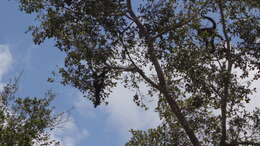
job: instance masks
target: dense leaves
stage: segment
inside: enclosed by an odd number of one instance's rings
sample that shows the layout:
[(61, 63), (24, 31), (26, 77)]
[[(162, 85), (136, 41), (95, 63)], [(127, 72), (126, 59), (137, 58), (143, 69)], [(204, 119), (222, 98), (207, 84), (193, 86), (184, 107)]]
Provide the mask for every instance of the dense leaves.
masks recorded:
[(46, 94), (46, 98), (38, 99), (40, 98), (21, 98), (14, 96), (17, 89), (17, 85), (12, 83), (6, 85), (0, 94), (0, 138), (0, 145), (7, 146), (19, 145), (20, 146), (43, 145), (59, 145), (58, 141), (56, 141), (49, 136), (51, 136), (50, 131), (57, 125), (60, 118), (58, 115), (54, 116), (52, 112), (52, 108), (49, 108), (49, 104), (53, 98), (53, 94), (50, 92)]
[[(259, 20), (260, 16), (260, 11), (256, 0), (251, 1), (241, 0), (214, 0), (210, 1), (204, 0), (144, 0), (140, 1), (132, 0), (77, 0), (73, 1), (67, 0), (19, 0), (21, 10), (27, 13), (36, 13), (39, 25), (30, 27), (35, 43), (39, 44), (49, 37), (55, 39), (57, 48), (66, 53), (65, 66), (59, 70), (63, 78), (62, 83), (74, 86), (84, 93), (96, 106), (106, 101), (113, 87), (121, 82), (127, 87), (136, 89), (139, 93), (140, 82), (150, 87), (148, 94), (153, 96), (158, 95), (159, 101), (157, 110), (165, 124), (153, 130), (147, 132), (132, 131), (133, 136), (128, 145), (148, 145), (154, 142), (162, 145), (170, 143), (178, 145), (224, 145), (231, 144), (236, 145), (240, 143), (255, 144), (260, 138), (259, 131), (259, 108), (252, 112), (247, 112), (244, 105), (250, 101), (250, 95), (254, 93), (252, 82), (258, 79), (260, 66), (259, 61), (260, 48), (256, 41), (260, 34)], [(210, 36), (198, 36), (199, 28), (209, 27), (207, 21), (203, 19), (202, 14), (211, 17), (218, 24), (215, 32), (218, 37), (213, 42), (216, 49), (212, 51), (213, 46), (206, 45), (205, 38)], [(134, 101), (140, 105), (138, 96), (134, 96)], [(185, 138), (190, 140), (185, 144)]]

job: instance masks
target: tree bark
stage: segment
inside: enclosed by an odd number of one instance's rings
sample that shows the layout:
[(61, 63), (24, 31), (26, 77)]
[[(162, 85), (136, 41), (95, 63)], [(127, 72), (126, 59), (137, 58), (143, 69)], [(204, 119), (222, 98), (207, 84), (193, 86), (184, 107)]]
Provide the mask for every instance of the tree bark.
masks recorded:
[(225, 76), (223, 80), (225, 82), (224, 85), (224, 94), (222, 98), (221, 96), (221, 124), (222, 134), (220, 144), (222, 146), (226, 145), (227, 133), (226, 135), (227, 127), (226, 129), (227, 117), (227, 100), (229, 95), (230, 77), (232, 76), (230, 76), (232, 69), (232, 64), (233, 64), (231, 59), (231, 53), (230, 40), (227, 33), (225, 18), (224, 14), (223, 5), (223, 1), (221, 0), (219, 0), (218, 3), (220, 11), (220, 15), (221, 19), (223, 33), (225, 37), (226, 43), (227, 41), (226, 56), (227, 64), (228, 64), (226, 69), (225, 70)]
[(129, 12), (130, 18), (131, 20), (135, 22), (135, 23), (139, 29), (140, 33), (139, 33), (142, 38), (143, 36), (145, 40), (148, 47), (148, 52), (149, 58), (155, 68), (159, 81), (159, 88), (157, 88), (165, 97), (172, 111), (176, 116), (178, 120), (184, 129), (190, 140), (193, 145), (194, 146), (200, 146), (199, 140), (196, 137), (194, 132), (189, 125), (189, 124), (185, 117), (182, 113), (181, 110), (178, 105), (174, 98), (169, 93), (167, 84), (166, 84), (163, 71), (160, 65), (154, 52), (155, 49), (154, 48), (153, 44), (154, 38), (150, 36), (146, 29), (139, 20), (134, 13), (132, 9), (131, 0), (127, 0), (128, 14)]

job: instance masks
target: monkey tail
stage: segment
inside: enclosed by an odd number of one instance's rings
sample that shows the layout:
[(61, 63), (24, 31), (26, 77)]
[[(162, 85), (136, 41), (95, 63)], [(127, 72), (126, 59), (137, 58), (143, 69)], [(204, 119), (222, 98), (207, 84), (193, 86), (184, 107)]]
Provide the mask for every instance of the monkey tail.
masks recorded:
[(212, 29), (216, 29), (216, 24), (215, 20), (214, 20), (211, 18), (207, 16), (202, 15), (202, 17), (208, 20), (212, 23)]

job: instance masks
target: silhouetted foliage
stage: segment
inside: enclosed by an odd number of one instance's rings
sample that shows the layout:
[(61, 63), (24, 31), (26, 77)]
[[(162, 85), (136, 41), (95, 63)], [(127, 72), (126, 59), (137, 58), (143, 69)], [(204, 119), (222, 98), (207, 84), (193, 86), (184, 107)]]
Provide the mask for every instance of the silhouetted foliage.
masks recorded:
[(15, 93), (17, 89), (17, 83), (10, 83), (5, 85), (3, 89), (0, 93), (0, 145), (5, 146), (13, 146), (17, 145), (21, 146), (44, 145), (59, 145), (59, 142), (51, 138), (51, 132), (60, 121), (61, 115), (53, 115), (53, 109), (48, 106), (52, 100), (54, 96), (51, 92), (47, 93), (45, 98), (29, 98), (31, 97), (24, 98), (16, 97)]
[[(260, 53), (259, 44), (256, 44), (256, 38), (260, 36), (259, 15), (259, 7), (250, 3), (258, 1), (234, 0), (144, 0), (140, 1), (128, 0), (76, 0), (72, 1), (62, 0), (19, 0), (21, 10), (29, 14), (36, 13), (39, 24), (30, 28), (36, 44), (41, 44), (47, 38), (55, 39), (57, 48), (66, 53), (65, 67), (60, 69), (63, 85), (71, 85), (77, 88), (96, 105), (106, 102), (112, 88), (118, 85), (120, 80), (126, 87), (139, 89), (140, 83), (144, 83), (151, 88), (147, 93), (152, 96), (158, 95), (159, 101), (157, 110), (165, 124), (148, 132), (132, 131), (133, 136), (128, 145), (148, 145), (154, 142), (160, 145), (169, 145), (173, 144), (180, 145), (226, 145), (231, 144), (236, 145), (240, 143), (254, 144), (260, 139), (259, 130), (259, 109), (250, 112), (245, 109), (246, 103), (250, 102), (250, 95), (255, 92), (251, 85), (253, 81), (259, 78), (259, 57)], [(223, 40), (214, 40), (215, 51), (209, 51), (204, 42), (198, 35), (198, 30), (204, 25), (202, 15), (213, 17), (217, 25), (215, 33), (223, 38)], [(135, 94), (134, 101), (139, 105), (145, 107), (145, 103), (141, 102), (144, 97)]]

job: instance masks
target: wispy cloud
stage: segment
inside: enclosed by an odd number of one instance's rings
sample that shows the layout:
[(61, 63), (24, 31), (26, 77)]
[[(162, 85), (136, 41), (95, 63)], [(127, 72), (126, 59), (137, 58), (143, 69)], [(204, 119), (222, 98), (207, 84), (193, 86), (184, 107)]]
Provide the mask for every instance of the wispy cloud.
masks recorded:
[[(124, 134), (124, 139), (128, 137), (129, 136), (129, 132), (127, 132), (131, 129), (144, 129), (151, 128), (157, 126), (160, 122), (160, 120), (158, 115), (159, 114), (154, 111), (154, 107), (156, 106), (157, 101), (150, 102), (148, 105), (150, 109), (146, 111), (143, 109), (137, 106), (133, 101), (133, 95), (135, 94), (128, 89), (126, 89), (122, 86), (118, 86), (120, 87), (115, 88), (110, 100), (107, 112), (109, 113), (109, 116), (107, 121), (108, 125), (113, 127), (117, 129), (123, 136)], [(142, 87), (143, 90), (145, 90), (145, 87)], [(144, 97), (147, 98), (151, 98), (149, 97)]]
[(91, 102), (85, 98), (83, 96), (79, 91), (76, 95), (76, 97), (74, 101), (73, 105), (75, 109), (80, 116), (84, 118), (95, 118), (96, 116), (96, 110)]
[(1, 81), (3, 76), (10, 68), (12, 61), (12, 57), (9, 47), (6, 45), (1, 45), (0, 43), (0, 81)]
[[(85, 139), (89, 136), (90, 136), (89, 132), (86, 129), (78, 127), (78, 124), (77, 126), (76, 122), (73, 117), (68, 117), (68, 121), (64, 122), (64, 124), (62, 124), (60, 128), (58, 128), (54, 131), (54, 135), (55, 139), (57, 139), (61, 141), (61, 145), (64, 146), (77, 146), (81, 141)], [(67, 114), (66, 116), (68, 116)]]
[[(251, 87), (254, 88), (256, 88), (256, 93), (254, 93), (254, 94), (250, 96), (251, 102), (247, 104), (246, 103), (246, 108), (251, 111), (253, 111), (256, 107), (259, 108), (260, 108), (260, 81), (259, 79), (253, 82)], [(255, 74), (256, 76), (258, 72), (256, 71), (253, 71), (249, 72), (249, 78), (252, 79)], [(241, 80), (244, 81), (245, 83), (245, 80)]]
[(0, 43), (0, 89), (1, 91), (4, 85), (2, 82), (3, 75), (6, 73), (7, 73), (11, 66), (13, 59), (12, 60), (12, 55), (8, 46), (6, 45), (1, 45)]
[[(130, 136), (129, 129), (145, 129), (155, 127), (159, 125), (160, 121), (158, 114), (154, 110), (157, 104), (157, 100), (147, 103), (150, 108), (146, 111), (142, 108), (138, 107), (133, 101), (133, 96), (135, 92), (131, 91), (132, 90), (127, 89), (120, 85), (120, 86), (114, 88), (112, 93), (109, 99), (109, 104), (106, 106), (103, 105), (98, 107), (100, 109), (95, 109), (92, 104), (88, 100), (84, 98), (82, 94), (78, 94), (74, 101), (74, 105), (75, 109), (80, 116), (86, 120), (90, 119), (95, 119), (99, 116), (106, 116), (104, 124), (107, 125), (105, 131), (110, 132), (118, 132), (124, 142)], [(141, 86), (142, 91), (147, 91), (147, 88), (145, 86)], [(147, 95), (146, 99), (152, 98)]]
[[(78, 98), (75, 99), (74, 104), (75, 109), (80, 116), (86, 120), (90, 118), (95, 120), (99, 116), (106, 116), (104, 124), (107, 125), (105, 131), (109, 132), (109, 131), (113, 132), (118, 132), (124, 142), (130, 136), (129, 129), (145, 129), (155, 127), (159, 125), (160, 121), (158, 113), (154, 112), (154, 108), (156, 105), (157, 101), (150, 102), (148, 105), (150, 109), (146, 111), (138, 106), (134, 103), (132, 98), (135, 93), (129, 90), (130, 89), (125, 89), (122, 85), (112, 90), (113, 92), (110, 97), (108, 106), (103, 105), (97, 108), (101, 109), (95, 109), (91, 103), (80, 94), (78, 94)], [(145, 86), (141, 88), (145, 91)], [(103, 115), (97, 115), (101, 113)], [(145, 97), (148, 98), (150, 97)]]

